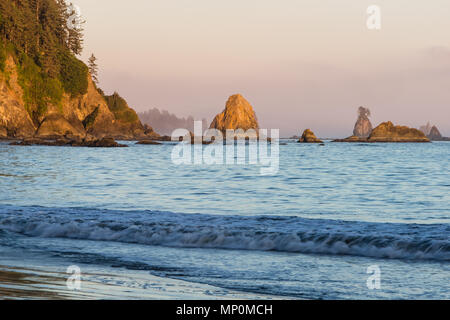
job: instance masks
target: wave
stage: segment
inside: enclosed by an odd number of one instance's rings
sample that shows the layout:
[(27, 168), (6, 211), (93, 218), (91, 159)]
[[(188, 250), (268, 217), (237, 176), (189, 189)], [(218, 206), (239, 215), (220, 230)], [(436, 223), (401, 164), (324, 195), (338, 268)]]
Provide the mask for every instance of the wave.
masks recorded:
[(450, 261), (450, 224), (435, 224), (431, 225), (355, 222), (334, 220), (308, 219), (297, 217), (267, 216), (224, 216), (145, 211), (122, 211), (78, 208), (0, 207), (0, 230), (32, 237), (80, 239), (84, 240), (107, 241), (169, 247), (272, 251), (313, 254), (348, 255), (394, 259), (427, 260)]

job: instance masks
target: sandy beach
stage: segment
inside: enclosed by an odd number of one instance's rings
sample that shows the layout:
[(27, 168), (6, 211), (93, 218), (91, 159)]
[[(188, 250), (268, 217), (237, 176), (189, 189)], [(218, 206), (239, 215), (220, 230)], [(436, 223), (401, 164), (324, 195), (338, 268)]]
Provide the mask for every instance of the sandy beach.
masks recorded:
[(206, 285), (197, 284), (171, 279), (157, 277), (147, 274), (138, 274), (134, 273), (124, 274), (99, 274), (91, 273), (82, 275), (81, 290), (69, 290), (66, 284), (67, 274), (48, 270), (44, 271), (16, 267), (0, 266), (0, 300), (122, 300), (126, 299), (143, 300), (158, 300), (183, 299), (187, 300), (256, 299), (272, 299), (277, 297), (249, 294), (230, 291)]
[(25, 299), (44, 299), (57, 300), (75, 298), (74, 296), (66, 292), (64, 279), (56, 275), (50, 276), (35, 274), (28, 270), (0, 266), (0, 299), (4, 300)]

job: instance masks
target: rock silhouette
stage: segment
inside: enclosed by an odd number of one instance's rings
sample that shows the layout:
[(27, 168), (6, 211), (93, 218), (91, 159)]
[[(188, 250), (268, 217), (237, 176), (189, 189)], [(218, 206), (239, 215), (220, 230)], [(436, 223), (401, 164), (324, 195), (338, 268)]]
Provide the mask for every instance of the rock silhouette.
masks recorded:
[(424, 134), (428, 136), (430, 134), (432, 127), (429, 121), (426, 125), (420, 127), (419, 130), (423, 132)]
[(443, 138), (440, 132), (436, 126), (433, 126), (430, 131), (428, 135), (426, 136), (431, 140), (438, 141), (443, 140)]
[(358, 119), (356, 123), (354, 128), (353, 135), (360, 138), (368, 138), (372, 132), (373, 128), (369, 118), (371, 114), (370, 110), (368, 108), (360, 107), (359, 106), (358, 113)]

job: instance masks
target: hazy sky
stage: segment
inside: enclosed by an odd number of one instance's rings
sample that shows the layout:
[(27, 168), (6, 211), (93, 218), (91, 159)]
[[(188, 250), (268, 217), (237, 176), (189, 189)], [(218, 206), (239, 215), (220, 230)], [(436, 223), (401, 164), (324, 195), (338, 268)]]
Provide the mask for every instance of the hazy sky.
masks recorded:
[[(108, 93), (116, 90), (128, 100), (130, 106), (140, 111), (155, 107), (167, 110), (181, 116), (191, 115), (211, 121), (214, 115), (222, 111), (229, 95), (236, 93), (242, 93), (254, 107), (263, 128), (281, 128), (283, 136), (298, 134), (305, 128), (312, 128), (319, 137), (349, 136), (352, 132), (358, 106), (370, 107), (374, 126), (385, 120), (416, 127), (430, 121), (439, 127), (442, 133), (450, 135), (450, 2), (446, 0), (422, 1), (394, 0), (279, 0), (85, 0), (73, 0), (80, 8), (86, 22), (84, 62), (92, 51), (99, 58), (101, 87)], [(381, 30), (368, 30), (366, 9), (374, 3), (381, 8)]]

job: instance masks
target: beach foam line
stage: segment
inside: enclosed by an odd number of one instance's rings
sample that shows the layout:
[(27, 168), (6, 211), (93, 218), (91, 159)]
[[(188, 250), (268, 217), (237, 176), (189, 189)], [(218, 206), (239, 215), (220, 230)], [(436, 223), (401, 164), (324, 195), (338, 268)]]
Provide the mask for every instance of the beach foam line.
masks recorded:
[(424, 260), (450, 261), (450, 224), (438, 224), (428, 225), (358, 222), (274, 216), (226, 216), (172, 213), (168, 212), (103, 210), (80, 208), (0, 207), (0, 229), (8, 232), (32, 237), (53, 238), (63, 238), (100, 241), (108, 241), (183, 248), (205, 248), (288, 252), (314, 254), (349, 255), (378, 258)]

